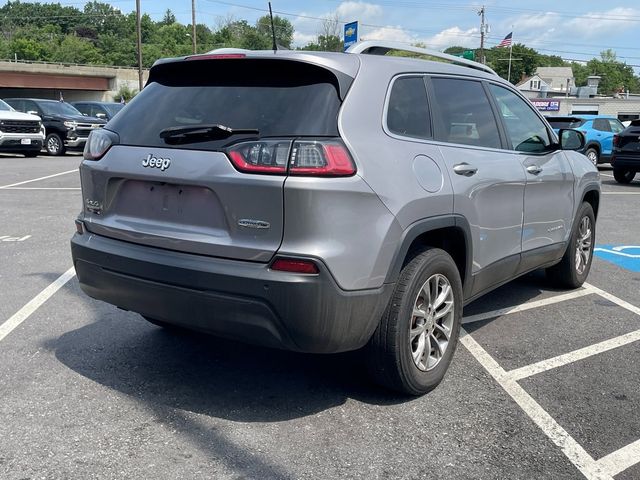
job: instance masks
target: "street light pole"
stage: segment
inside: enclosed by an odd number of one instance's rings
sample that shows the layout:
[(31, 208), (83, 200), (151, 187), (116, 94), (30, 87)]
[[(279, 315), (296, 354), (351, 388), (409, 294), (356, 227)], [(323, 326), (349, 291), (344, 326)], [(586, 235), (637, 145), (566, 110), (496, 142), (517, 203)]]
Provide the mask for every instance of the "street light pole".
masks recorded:
[(141, 13), (140, 0), (136, 0), (136, 19), (137, 41), (137, 55), (138, 65), (139, 87), (139, 91), (143, 90), (144, 83), (143, 78), (142, 55), (142, 50), (141, 27)]
[(481, 28), (480, 35), (481, 33), (480, 46), (480, 63), (485, 64), (484, 48), (485, 30), (485, 9), (484, 4), (478, 12), (478, 14), (481, 18)]
[(196, 19), (195, 4), (195, 0), (192, 0), (192, 36), (193, 54), (197, 54), (196, 30)]

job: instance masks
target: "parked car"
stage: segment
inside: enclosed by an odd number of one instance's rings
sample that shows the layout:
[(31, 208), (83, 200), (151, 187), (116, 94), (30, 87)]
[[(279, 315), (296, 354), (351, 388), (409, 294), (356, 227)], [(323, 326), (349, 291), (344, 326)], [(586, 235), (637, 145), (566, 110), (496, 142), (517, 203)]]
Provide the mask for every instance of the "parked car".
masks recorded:
[(614, 134), (620, 133), (624, 128), (621, 122), (616, 118), (612, 116), (600, 115), (573, 115), (569, 116), (550, 116), (546, 118), (557, 133), (558, 128), (566, 128), (577, 129), (585, 135), (586, 141), (584, 152), (585, 156), (596, 166), (601, 163), (606, 163), (610, 162), (612, 151), (612, 143)]
[(21, 153), (28, 157), (34, 157), (38, 155), (43, 146), (45, 135), (45, 131), (42, 123), (40, 117), (15, 111), (10, 105), (0, 100), (0, 153)]
[(108, 121), (118, 113), (126, 105), (122, 103), (109, 102), (89, 101), (80, 101), (78, 102), (71, 102), (72, 105), (84, 115), (102, 119)]
[(71, 105), (65, 102), (44, 99), (28, 98), (9, 98), (4, 101), (19, 111), (37, 115), (41, 118), (46, 131), (45, 148), (49, 155), (63, 155), (67, 149), (76, 150), (82, 150), (91, 131), (97, 128), (103, 127), (106, 122), (98, 118), (84, 116)]
[(633, 120), (627, 128), (613, 137), (613, 155), (611, 161), (614, 177), (617, 182), (625, 184), (630, 183), (634, 178), (636, 173), (640, 172), (640, 120)]
[[(304, 352), (329, 353), (362, 349), (374, 380), (408, 394), (421, 394), (435, 387), (445, 374), (457, 344), (464, 304), (533, 269), (545, 268), (552, 282), (573, 289), (584, 283), (590, 269), (600, 194), (598, 170), (582, 155), (570, 150), (585, 146), (582, 133), (561, 129), (558, 136), (524, 96), (487, 66), (448, 55), (392, 42), (368, 41), (352, 46), (347, 53), (226, 50), (155, 62), (145, 89), (104, 129), (92, 131), (80, 167), (84, 203), (70, 245), (80, 287), (91, 297), (143, 315), (149, 322), (163, 326), (178, 326), (257, 344)], [(415, 51), (442, 58), (457, 64), (374, 55), (396, 49)]]

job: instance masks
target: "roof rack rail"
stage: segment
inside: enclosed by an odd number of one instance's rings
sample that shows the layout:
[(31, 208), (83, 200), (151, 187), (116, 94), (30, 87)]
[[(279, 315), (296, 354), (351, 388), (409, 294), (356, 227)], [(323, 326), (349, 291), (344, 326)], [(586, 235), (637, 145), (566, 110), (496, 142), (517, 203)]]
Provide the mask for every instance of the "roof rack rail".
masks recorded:
[(480, 63), (437, 51), (419, 47), (403, 44), (399, 42), (390, 41), (366, 40), (353, 45), (346, 50), (347, 53), (364, 54), (383, 55), (392, 50), (397, 50), (422, 54), (446, 60), (452, 63), (460, 66), (464, 66), (486, 72), (497, 76), (497, 73), (489, 67)]

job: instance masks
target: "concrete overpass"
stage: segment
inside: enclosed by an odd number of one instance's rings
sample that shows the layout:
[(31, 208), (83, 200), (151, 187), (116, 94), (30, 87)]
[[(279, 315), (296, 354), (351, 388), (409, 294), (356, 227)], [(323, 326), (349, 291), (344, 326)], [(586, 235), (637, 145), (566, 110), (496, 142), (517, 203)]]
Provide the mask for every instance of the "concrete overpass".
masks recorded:
[[(66, 101), (92, 100), (105, 101), (118, 101), (117, 94), (120, 88), (125, 85), (132, 90), (138, 90), (138, 73), (136, 68), (116, 67), (106, 67), (21, 61), (15, 62), (0, 61), (0, 98), (21, 97), (29, 97), (59, 99), (61, 92)], [(148, 76), (148, 69), (143, 72), (145, 83)]]

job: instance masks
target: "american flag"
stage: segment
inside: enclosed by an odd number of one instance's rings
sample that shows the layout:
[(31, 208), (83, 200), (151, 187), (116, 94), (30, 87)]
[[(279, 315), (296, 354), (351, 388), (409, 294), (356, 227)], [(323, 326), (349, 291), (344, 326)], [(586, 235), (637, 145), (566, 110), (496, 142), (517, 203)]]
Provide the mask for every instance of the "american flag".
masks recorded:
[(496, 46), (499, 47), (510, 47), (512, 43), (512, 32), (509, 33), (509, 34), (505, 36), (505, 38)]

